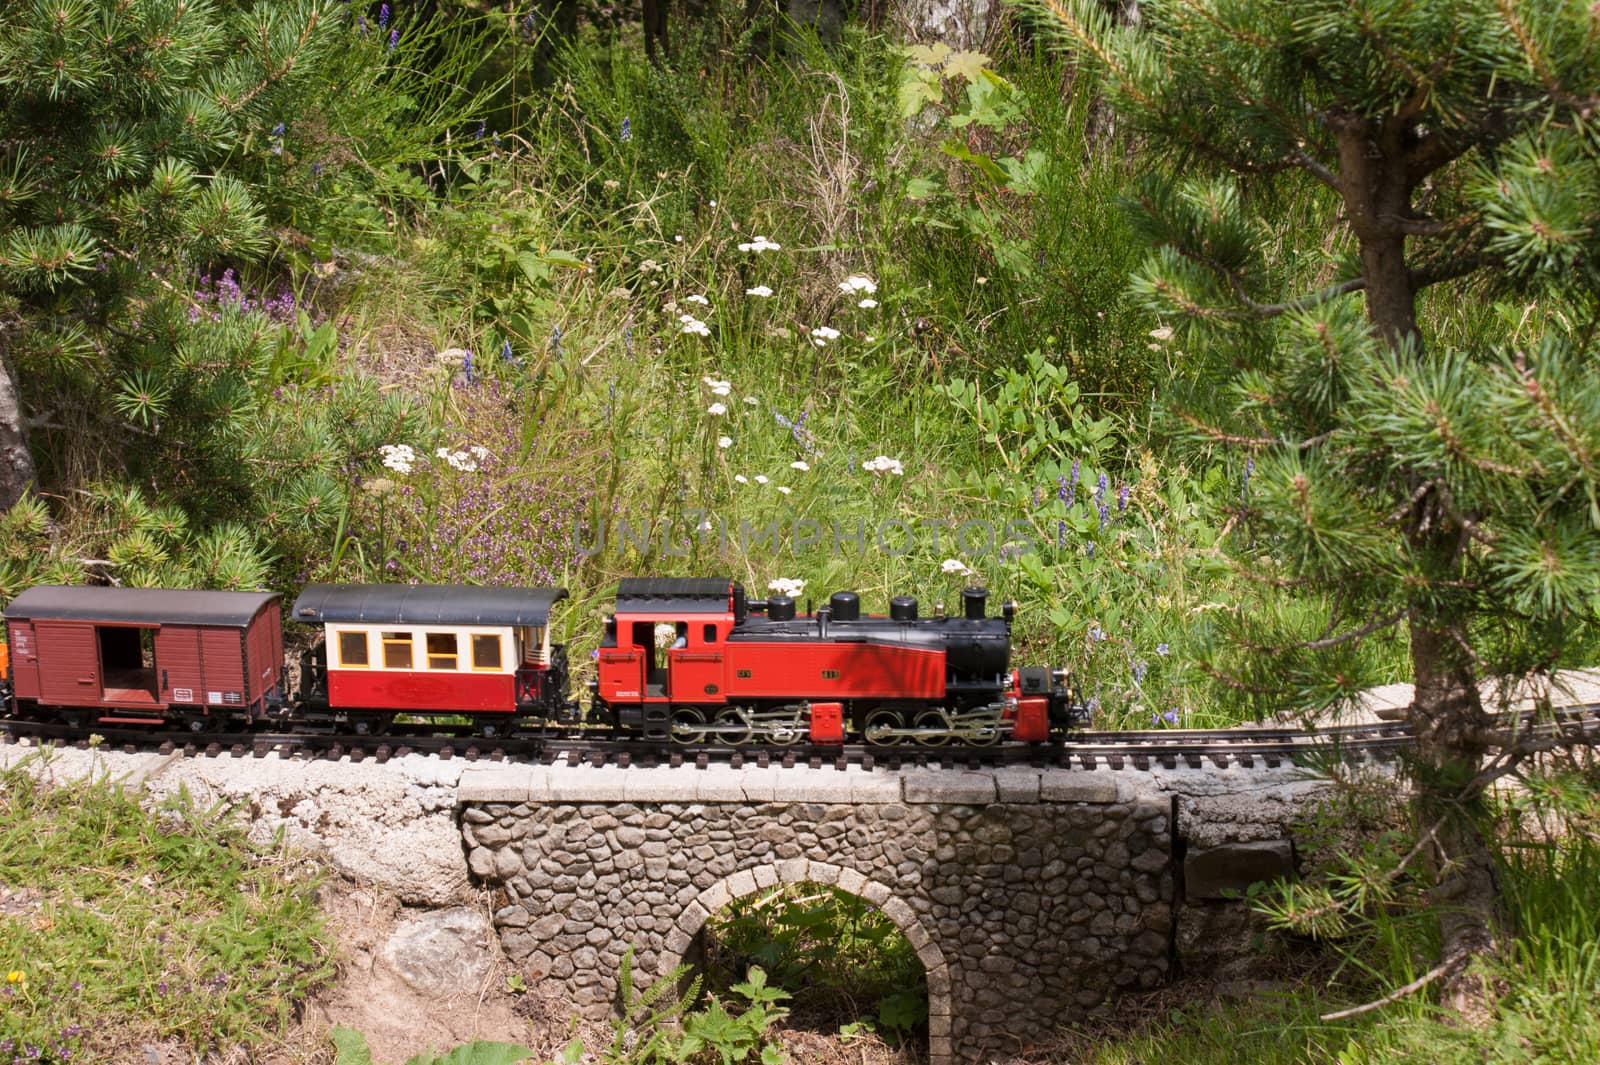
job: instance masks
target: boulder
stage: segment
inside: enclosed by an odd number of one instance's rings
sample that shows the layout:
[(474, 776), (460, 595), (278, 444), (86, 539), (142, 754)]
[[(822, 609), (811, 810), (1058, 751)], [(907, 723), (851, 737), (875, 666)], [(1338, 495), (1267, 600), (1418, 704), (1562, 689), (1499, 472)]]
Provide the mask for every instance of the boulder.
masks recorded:
[(498, 951), (490, 921), (480, 912), (464, 907), (426, 912), (399, 925), (382, 948), (382, 960), (412, 988), (425, 994), (446, 998), (463, 993), (477, 996), (493, 972)]

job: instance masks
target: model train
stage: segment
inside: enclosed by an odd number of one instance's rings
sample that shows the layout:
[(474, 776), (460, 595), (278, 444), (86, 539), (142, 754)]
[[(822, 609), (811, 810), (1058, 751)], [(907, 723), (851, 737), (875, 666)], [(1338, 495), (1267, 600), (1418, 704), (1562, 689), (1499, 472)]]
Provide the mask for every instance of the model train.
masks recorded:
[(565, 644), (552, 641), (551, 613), (566, 589), (419, 585), (309, 585), (291, 607), (290, 621), (321, 628), (313, 645), (299, 656), (298, 684), (289, 690), (278, 596), (270, 593), (88, 587), (36, 587), (19, 594), (4, 610), (10, 661), (5, 673), (4, 714), (15, 718), (63, 722), (80, 729), (111, 725), (181, 726), (195, 732), (259, 725), (344, 728), (362, 735), (384, 733), (398, 717), (467, 719), (482, 738), (560, 730), (626, 739), (693, 744), (945, 744), (1044, 743), (1086, 723), (1087, 713), (1060, 670), (1010, 667), (1013, 603), (991, 616), (984, 588), (965, 589), (959, 615), (921, 617), (915, 598), (895, 596), (886, 615), (863, 615), (858, 594), (838, 591), (814, 611), (801, 614), (788, 594), (752, 600), (734, 580), (642, 578), (621, 581), (598, 648), (587, 700), (574, 698)]

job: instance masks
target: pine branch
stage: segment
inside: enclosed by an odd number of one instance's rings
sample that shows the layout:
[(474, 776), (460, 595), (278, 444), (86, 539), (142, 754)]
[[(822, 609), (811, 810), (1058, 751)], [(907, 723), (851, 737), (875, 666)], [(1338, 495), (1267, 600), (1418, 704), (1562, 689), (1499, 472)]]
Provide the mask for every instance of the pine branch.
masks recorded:
[(1337, 636), (1306, 642), (1300, 646), (1312, 650), (1322, 650), (1365, 637), (1383, 629), (1388, 628), (1411, 615), (1412, 609), (1407, 607), (1386, 616), (1375, 618), (1360, 628), (1342, 633)]
[(1365, 289), (1367, 280), (1363, 277), (1352, 278), (1291, 301), (1269, 304), (1259, 303), (1246, 295), (1241, 280), (1230, 271), (1224, 271), (1237, 297), (1250, 311), (1253, 317), (1264, 319), (1311, 309), (1344, 295)]
[(1397, 1001), (1425, 987), (1456, 969), (1472, 955), (1466, 951), (1460, 951), (1450, 956), (1422, 976), (1380, 998), (1358, 1006), (1322, 1015), (1319, 1019), (1324, 1023), (1366, 1013)]

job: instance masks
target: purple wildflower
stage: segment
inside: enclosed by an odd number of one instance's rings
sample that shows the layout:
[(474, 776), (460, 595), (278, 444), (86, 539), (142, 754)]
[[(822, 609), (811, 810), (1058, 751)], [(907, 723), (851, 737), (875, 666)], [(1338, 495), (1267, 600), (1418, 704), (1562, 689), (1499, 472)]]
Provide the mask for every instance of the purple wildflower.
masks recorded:
[(396, 48), (399, 42), (400, 34), (398, 27), (391, 31), (387, 46), (388, 51), (393, 52)]
[(620, 139), (622, 143), (627, 143), (632, 139), (631, 124), (630, 116), (625, 116), (622, 121), (620, 135)]
[(1119, 489), (1118, 498), (1117, 509), (1119, 513), (1125, 511), (1128, 503), (1130, 490), (1129, 486), (1125, 485)]
[(1066, 523), (1062, 520), (1057, 520), (1057, 549), (1064, 547), (1066, 532)]
[(389, 3), (385, 2), (380, 5), (378, 20), (378, 25), (380, 29), (387, 28), (391, 17), (391, 11)]
[(481, 119), (474, 136), (474, 140), (481, 140), (485, 137), (487, 130), (486, 120)]
[(358, 17), (358, 25), (360, 34), (364, 39), (368, 34), (368, 28), (367, 21), (363, 14)]
[(1132, 665), (1132, 672), (1133, 678), (1136, 684), (1141, 684), (1147, 674), (1148, 666), (1147, 662), (1140, 660), (1135, 660)]
[(1170, 652), (1170, 645), (1164, 642), (1157, 645), (1156, 652), (1159, 656), (1167, 656)]
[(1088, 542), (1085, 546), (1086, 557), (1091, 558), (1095, 557), (1095, 544), (1092, 542)]
[(521, 23), (521, 27), (524, 37), (531, 39), (534, 37), (537, 26), (537, 14), (536, 10), (530, 10)]
[(1253, 473), (1254, 465), (1254, 461), (1253, 456), (1247, 459), (1244, 475), (1241, 487), (1241, 499), (1246, 498), (1248, 494), (1248, 490), (1250, 479)]
[(1163, 720), (1171, 724), (1178, 724), (1180, 717), (1180, 710), (1177, 708), (1172, 708), (1161, 715)]

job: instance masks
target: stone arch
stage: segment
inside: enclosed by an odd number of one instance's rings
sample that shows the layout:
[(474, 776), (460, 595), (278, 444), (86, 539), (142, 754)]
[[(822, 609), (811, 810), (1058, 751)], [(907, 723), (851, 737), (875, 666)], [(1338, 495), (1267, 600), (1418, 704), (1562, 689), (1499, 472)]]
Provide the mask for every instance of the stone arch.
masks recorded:
[(905, 935), (925, 969), (928, 996), (930, 1065), (947, 1065), (954, 1060), (949, 1055), (952, 1009), (951, 975), (943, 953), (909, 904), (894, 896), (891, 888), (855, 870), (827, 862), (796, 858), (742, 870), (712, 884), (686, 905), (658, 957), (655, 976), (660, 980), (682, 965), (695, 940), (711, 916), (732, 901), (783, 884), (812, 883), (837, 887), (876, 906)]

